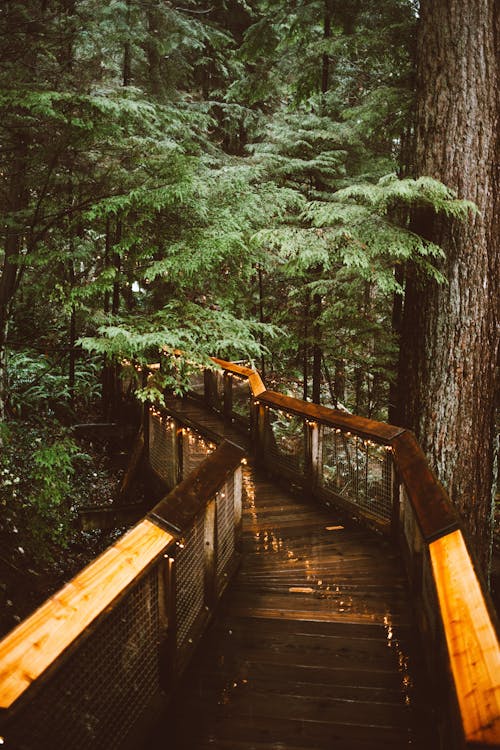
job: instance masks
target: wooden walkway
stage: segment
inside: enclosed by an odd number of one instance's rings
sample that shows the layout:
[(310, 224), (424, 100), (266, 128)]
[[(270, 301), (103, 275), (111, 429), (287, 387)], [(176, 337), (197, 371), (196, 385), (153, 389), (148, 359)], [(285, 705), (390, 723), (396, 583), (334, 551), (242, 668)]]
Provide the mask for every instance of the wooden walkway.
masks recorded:
[[(188, 671), (164, 721), (146, 747), (150, 750), (210, 750), (372, 750), (407, 747), (434, 750), (433, 722), (429, 696), (423, 689), (417, 636), (412, 626), (411, 606), (401, 565), (387, 541), (331, 510), (321, 510), (271, 482), (248, 466), (244, 474), (244, 527), (242, 565), (198, 654)], [(216, 415), (204, 417), (199, 405), (178, 404), (194, 422), (203, 417), (212, 431), (223, 429)], [(238, 435), (225, 426), (226, 436), (238, 441)]]

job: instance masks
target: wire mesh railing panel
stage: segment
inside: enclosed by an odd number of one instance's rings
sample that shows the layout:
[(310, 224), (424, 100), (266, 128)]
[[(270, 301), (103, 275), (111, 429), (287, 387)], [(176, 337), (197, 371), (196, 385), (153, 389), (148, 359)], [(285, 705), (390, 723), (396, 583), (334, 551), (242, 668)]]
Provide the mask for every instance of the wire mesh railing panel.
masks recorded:
[(251, 395), (249, 383), (247, 378), (240, 378), (234, 375), (231, 375), (232, 397), (232, 415), (248, 423), (250, 422), (250, 417)]
[(304, 419), (280, 410), (268, 409), (267, 414), (266, 436), (265, 440), (266, 460), (276, 464), (294, 474), (302, 475), (305, 467), (305, 442)]
[(163, 415), (158, 411), (154, 409), (150, 409), (149, 416), (149, 462), (154, 471), (164, 480), (169, 488), (173, 488), (177, 482), (177, 467), (175, 445), (176, 438), (177, 438), (175, 425), (172, 419)]
[(189, 390), (195, 395), (199, 397), (204, 397), (205, 389), (205, 375), (204, 370), (200, 370), (195, 372), (190, 375), (189, 380)]
[(8, 746), (22, 750), (38, 750), (42, 748), (81, 750), (112, 750), (119, 748), (135, 723), (159, 689), (159, 647), (158, 568), (154, 566), (126, 595), (120, 603), (96, 628), (30, 702), (12, 721), (5, 733)]
[(424, 541), (410, 500), (403, 484), (400, 484), (400, 527), (404, 546), (409, 559), (414, 560), (418, 559), (424, 545)]
[(176, 558), (176, 609), (177, 631), (177, 647), (181, 648), (188, 637), (192, 627), (204, 606), (205, 598), (205, 560), (204, 556), (205, 538), (204, 530), (205, 522), (205, 517), (202, 513), (196, 521), (183, 542), (183, 546), (179, 551)]
[(196, 432), (188, 428), (182, 428), (182, 469), (183, 478), (185, 478), (206, 459), (209, 454), (214, 450), (215, 446), (211, 443), (203, 438)]
[(331, 492), (358, 507), (385, 521), (391, 520), (393, 501), (393, 464), (392, 455), (388, 447), (377, 444), (334, 428), (324, 427), (322, 437), (322, 468), (319, 480), (320, 487)]
[(218, 370), (213, 373), (213, 378), (212, 407), (217, 411), (222, 413), (224, 410), (224, 371)]
[(234, 475), (226, 483), (223, 489), (217, 493), (216, 500), (217, 555), (216, 570), (216, 574), (217, 590), (219, 591), (224, 588), (227, 581), (227, 570), (230, 563), (233, 558), (235, 549), (235, 519), (234, 496)]

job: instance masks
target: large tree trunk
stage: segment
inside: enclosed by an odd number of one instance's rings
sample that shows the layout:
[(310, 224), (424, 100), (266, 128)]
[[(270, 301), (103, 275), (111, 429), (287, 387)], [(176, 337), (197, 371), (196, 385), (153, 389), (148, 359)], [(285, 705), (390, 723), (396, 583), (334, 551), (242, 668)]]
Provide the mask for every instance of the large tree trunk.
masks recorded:
[(498, 248), (499, 226), (498, 144), (498, 21), (495, 17), (495, 0), (422, 0), (417, 68), (417, 112), (416, 169), (418, 174), (435, 177), (456, 190), (459, 197), (475, 201), (480, 213), (464, 223), (421, 214), (416, 217), (419, 231), (442, 246), (447, 256), (442, 266), (449, 283), (440, 286), (411, 272), (407, 280), (402, 332), (400, 371), (400, 414), (404, 424), (414, 429), (432, 465), (458, 507), (481, 565), (487, 571), (490, 558), (492, 526), (492, 489), (494, 458), (494, 421), (495, 371), (499, 341), (498, 312), (500, 262)]

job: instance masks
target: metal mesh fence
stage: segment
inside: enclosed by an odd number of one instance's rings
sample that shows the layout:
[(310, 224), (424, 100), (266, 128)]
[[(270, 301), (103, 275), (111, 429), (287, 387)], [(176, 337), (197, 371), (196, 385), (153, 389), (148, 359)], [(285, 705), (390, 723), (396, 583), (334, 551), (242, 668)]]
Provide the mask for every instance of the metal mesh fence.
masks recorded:
[(212, 406), (215, 410), (222, 413), (224, 409), (224, 371), (218, 370), (213, 372)]
[(390, 520), (392, 512), (393, 486), (393, 467), (392, 454), (388, 448), (349, 434), (337, 429), (324, 427), (322, 441), (322, 470), (320, 476), (320, 486), (383, 520)]
[(213, 444), (203, 438), (197, 433), (188, 428), (182, 428), (182, 466), (183, 468), (182, 473), (184, 479), (207, 458), (214, 448)]
[(231, 477), (226, 483), (223, 489), (217, 493), (216, 500), (217, 549), (216, 578), (218, 591), (224, 588), (227, 581), (227, 571), (234, 554), (235, 544), (235, 524), (234, 501), (234, 477)]
[(189, 378), (189, 389), (191, 393), (199, 397), (203, 397), (205, 388), (205, 379), (204, 370), (200, 370), (202, 371), (197, 371), (191, 374)]
[(232, 398), (232, 415), (242, 421), (249, 423), (250, 421), (250, 410), (251, 398), (249, 382), (247, 378), (241, 378), (231, 374)]
[(149, 461), (152, 468), (166, 483), (169, 488), (173, 488), (177, 482), (177, 469), (175, 443), (177, 438), (175, 425), (172, 419), (167, 416), (162, 416), (158, 411), (151, 409), (149, 415)]
[(204, 547), (205, 537), (204, 533), (205, 515), (201, 514), (183, 542), (183, 547), (179, 551), (176, 558), (176, 607), (177, 629), (177, 648), (182, 647), (188, 637), (193, 624), (204, 607), (205, 588), (204, 577), (205, 579)]
[(6, 745), (17, 750), (39, 750), (44, 747), (53, 750), (101, 750), (112, 750), (120, 747), (125, 737), (159, 689), (159, 648), (158, 569), (156, 566), (136, 584), (113, 611), (101, 622), (87, 639), (12, 722), (5, 732)]
[(304, 419), (279, 410), (268, 409), (268, 419), (266, 433), (266, 453), (267, 459), (292, 473), (302, 474), (305, 466), (305, 442)]

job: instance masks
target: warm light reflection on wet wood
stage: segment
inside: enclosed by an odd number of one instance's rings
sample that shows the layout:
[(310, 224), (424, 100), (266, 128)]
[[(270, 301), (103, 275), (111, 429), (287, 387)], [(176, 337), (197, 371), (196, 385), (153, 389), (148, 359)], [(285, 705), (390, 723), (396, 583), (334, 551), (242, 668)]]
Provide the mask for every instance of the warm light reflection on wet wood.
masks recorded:
[(0, 642), (0, 708), (8, 708), (71, 644), (157, 556), (163, 552), (174, 537), (145, 519), (132, 529), (43, 604), (36, 612), (18, 626)]
[(429, 548), (440, 604), (452, 670), (462, 717), (466, 741), (497, 746), (500, 742), (500, 654), (498, 642), (484, 600), (479, 583), (472, 566), (461, 531), (456, 531), (430, 544)]

